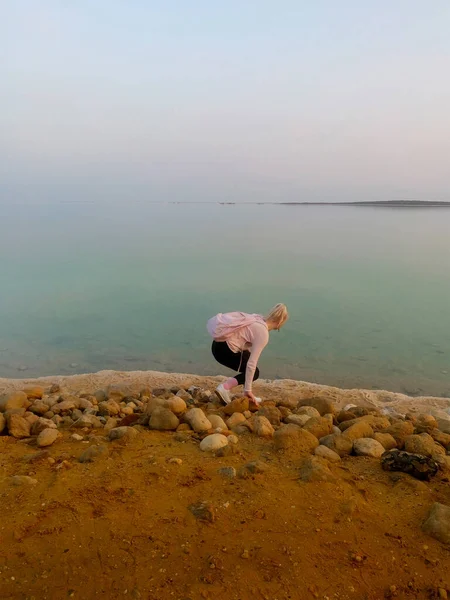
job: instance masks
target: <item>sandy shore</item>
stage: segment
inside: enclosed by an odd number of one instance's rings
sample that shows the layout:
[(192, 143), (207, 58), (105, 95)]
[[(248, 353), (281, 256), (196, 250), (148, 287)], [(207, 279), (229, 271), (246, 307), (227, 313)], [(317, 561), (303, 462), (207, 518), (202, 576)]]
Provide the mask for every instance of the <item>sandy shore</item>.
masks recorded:
[[(427, 396), (411, 397), (404, 394), (382, 390), (344, 389), (300, 381), (286, 379), (273, 381), (267, 380), (259, 380), (254, 387), (255, 394), (266, 399), (273, 399), (282, 394), (298, 394), (298, 399), (325, 396), (333, 400), (338, 408), (342, 408), (348, 404), (357, 404), (358, 406), (373, 407), (395, 414), (418, 413), (424, 412), (449, 419), (450, 407), (450, 398)], [(45, 386), (57, 383), (68, 392), (92, 392), (106, 387), (111, 384), (125, 384), (132, 391), (138, 391), (144, 387), (169, 387), (175, 385), (182, 387), (197, 385), (212, 389), (225, 378), (220, 376), (212, 377), (181, 373), (167, 373), (155, 371), (115, 371), (107, 370), (95, 373), (66, 376), (51, 376), (39, 378), (15, 379), (0, 378), (0, 394), (14, 390), (22, 389), (26, 385), (37, 384)]]

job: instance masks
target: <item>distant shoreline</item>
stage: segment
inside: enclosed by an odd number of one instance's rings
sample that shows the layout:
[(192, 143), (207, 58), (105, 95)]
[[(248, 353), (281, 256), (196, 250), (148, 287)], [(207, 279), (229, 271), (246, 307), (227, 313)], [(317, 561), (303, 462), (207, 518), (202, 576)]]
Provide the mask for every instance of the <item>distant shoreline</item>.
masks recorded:
[(419, 201), (399, 200), (397, 201), (366, 201), (344, 202), (246, 202), (242, 203), (230, 202), (220, 202), (217, 204), (224, 205), (253, 204), (260, 205), (300, 206), (338, 206), (379, 207), (399, 207), (403, 208), (416, 207), (423, 207), (427, 208), (436, 207), (450, 207), (450, 202), (442, 201)]

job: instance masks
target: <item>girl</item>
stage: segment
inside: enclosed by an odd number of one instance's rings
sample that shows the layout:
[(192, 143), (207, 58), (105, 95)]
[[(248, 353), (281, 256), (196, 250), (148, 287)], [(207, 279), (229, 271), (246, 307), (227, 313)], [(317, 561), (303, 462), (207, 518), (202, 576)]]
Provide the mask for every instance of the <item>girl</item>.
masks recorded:
[(231, 403), (230, 390), (236, 386), (244, 384), (244, 392), (251, 402), (257, 404), (261, 401), (255, 397), (252, 391), (252, 382), (258, 379), (259, 375), (257, 363), (262, 351), (269, 341), (269, 331), (274, 330), (279, 330), (288, 319), (287, 307), (283, 304), (276, 304), (265, 317), (258, 314), (249, 314), (241, 312), (220, 313), (208, 321), (207, 328), (213, 338), (212, 353), (217, 362), (232, 369), (237, 372), (236, 376), (230, 378), (216, 388), (216, 393), (225, 404)]

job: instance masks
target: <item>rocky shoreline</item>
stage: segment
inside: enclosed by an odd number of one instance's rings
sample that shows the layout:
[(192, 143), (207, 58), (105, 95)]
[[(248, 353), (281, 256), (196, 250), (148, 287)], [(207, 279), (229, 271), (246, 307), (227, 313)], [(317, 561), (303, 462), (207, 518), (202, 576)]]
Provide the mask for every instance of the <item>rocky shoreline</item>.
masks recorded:
[[(25, 545), (29, 556), (50, 551), (52, 536), (72, 553), (82, 553), (86, 545), (73, 542), (81, 525), (88, 543), (99, 544), (113, 574), (118, 562), (108, 543), (111, 528), (120, 530), (120, 539), (137, 539), (144, 519), (150, 528), (152, 544), (163, 535), (161, 558), (148, 564), (153, 579), (130, 579), (133, 588), (153, 598), (170, 598), (173, 590), (164, 577), (169, 554), (174, 553), (171, 569), (180, 598), (223, 598), (215, 584), (220, 582), (225, 598), (250, 598), (252, 585), (264, 591), (263, 597), (280, 597), (278, 565), (296, 553), (296, 543), (301, 545), (297, 560), (308, 570), (308, 553), (302, 550), (305, 533), (288, 536), (279, 547), (277, 530), (289, 532), (294, 525), (304, 532), (312, 526), (316, 554), (323, 563), (323, 574), (304, 580), (291, 567), (286, 582), (292, 594), (298, 585), (304, 585), (303, 598), (353, 598), (357, 589), (361, 598), (448, 598), (450, 582), (443, 577), (450, 540), (450, 400), (439, 398), (413, 398), (388, 392), (347, 390), (294, 381), (258, 382), (255, 392), (265, 400), (258, 406), (250, 406), (247, 398), (237, 394), (226, 407), (217, 398), (213, 389), (222, 378), (148, 372), (102, 372), (89, 375), (0, 381), (0, 441), (2, 445), (0, 495), (6, 503), (19, 502), (24, 508), (4, 531), (9, 544)], [(404, 539), (424, 538), (419, 549), (401, 545), (392, 555), (401, 557), (400, 572), (387, 568), (390, 584), (384, 586), (381, 566), (370, 548), (390, 548), (389, 540), (400, 543)], [(65, 591), (22, 575), (21, 588), (24, 598), (37, 593), (51, 599), (65, 596), (80, 585), (74, 574)], [(117, 581), (131, 573), (119, 570), (116, 579), (104, 579), (100, 590), (94, 570), (88, 573), (90, 591), (79, 589), (79, 597), (122, 597)], [(243, 571), (254, 582), (242, 595), (234, 587), (232, 574), (240, 563), (262, 553), (261, 572)], [(23, 551), (13, 560), (8, 551), (0, 568), (0, 584), (5, 575), (10, 598), (14, 598)], [(322, 548), (335, 544), (345, 577), (330, 591), (324, 573), (336, 562), (336, 555), (324, 557)], [(204, 559), (190, 557), (188, 534), (207, 539)], [(60, 563), (67, 573), (85, 563), (83, 553), (76, 560)], [(242, 531), (250, 510), (255, 522), (254, 533)], [(144, 566), (147, 546), (143, 545), (133, 564)], [(354, 571), (366, 572), (373, 584), (353, 579)], [(303, 509), (289, 520), (284, 516), (299, 505)], [(179, 570), (178, 563), (188, 561), (185, 578)], [(94, 531), (82, 515), (93, 514)], [(410, 560), (416, 565), (412, 573), (403, 570)], [(180, 540), (181, 556), (172, 547), (175, 539)], [(378, 520), (385, 522), (385, 533), (378, 534)], [(198, 562), (200, 573), (194, 580), (191, 570)], [(37, 555), (35, 569), (48, 562)], [(345, 550), (353, 538), (358, 541), (356, 548)], [(133, 523), (133, 514), (140, 515), (141, 522)], [(84, 550), (92, 562), (96, 553)], [(225, 559), (230, 547), (236, 555)], [(331, 540), (342, 535), (340, 544)]]

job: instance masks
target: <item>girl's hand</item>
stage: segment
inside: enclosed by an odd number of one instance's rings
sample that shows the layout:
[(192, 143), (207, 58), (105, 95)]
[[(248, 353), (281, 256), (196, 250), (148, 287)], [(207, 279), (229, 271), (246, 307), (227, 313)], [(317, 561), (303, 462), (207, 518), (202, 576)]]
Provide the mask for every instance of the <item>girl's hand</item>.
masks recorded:
[(254, 395), (250, 390), (249, 392), (245, 392), (245, 396), (249, 398), (250, 402), (256, 405), (257, 405), (257, 403), (256, 399)]

